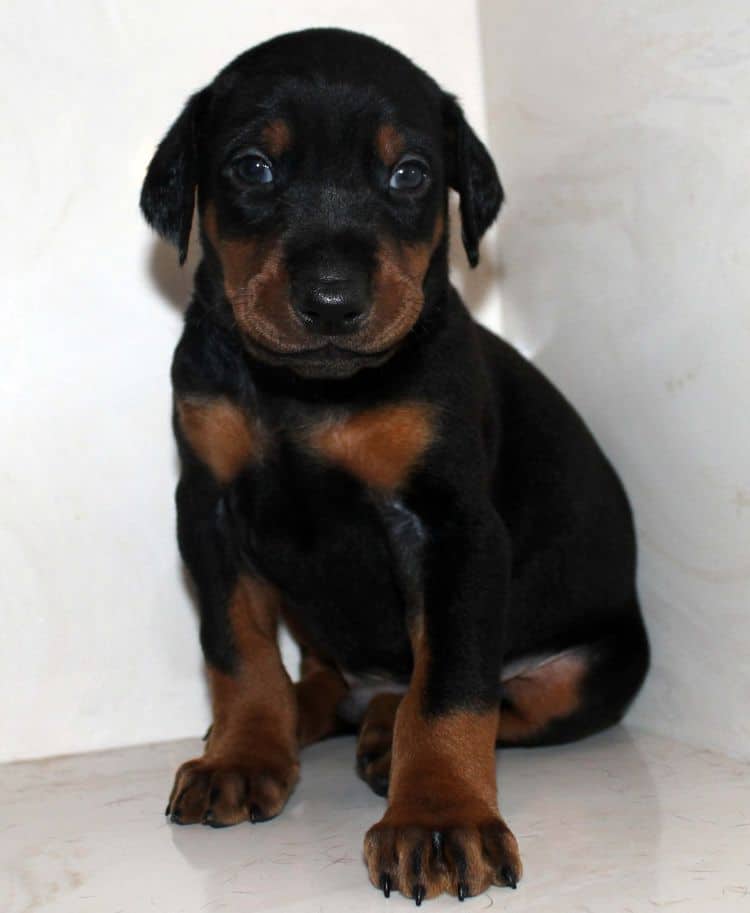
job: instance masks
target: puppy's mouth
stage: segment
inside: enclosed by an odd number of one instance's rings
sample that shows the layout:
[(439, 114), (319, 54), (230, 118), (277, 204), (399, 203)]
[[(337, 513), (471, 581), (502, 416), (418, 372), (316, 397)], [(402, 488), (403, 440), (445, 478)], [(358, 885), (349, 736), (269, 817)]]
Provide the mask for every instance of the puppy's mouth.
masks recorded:
[(352, 376), (364, 368), (372, 368), (380, 366), (390, 359), (398, 346), (393, 345), (381, 351), (370, 353), (362, 353), (333, 342), (327, 342), (315, 348), (296, 352), (278, 352), (264, 346), (246, 335), (244, 340), (247, 350), (260, 361), (272, 366), (288, 368), (301, 377), (316, 379), (345, 379)]

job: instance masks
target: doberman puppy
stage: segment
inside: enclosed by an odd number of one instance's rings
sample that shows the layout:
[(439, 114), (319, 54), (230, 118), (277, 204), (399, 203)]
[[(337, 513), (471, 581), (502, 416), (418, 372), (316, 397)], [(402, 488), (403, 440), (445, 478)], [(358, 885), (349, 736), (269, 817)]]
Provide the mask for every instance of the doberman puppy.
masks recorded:
[[(447, 277), (448, 188), (459, 192), (464, 250), (476, 265), (480, 239), (497, 214), (504, 196), (493, 162), (452, 97), (400, 53), (368, 37), (331, 28), (284, 35), (241, 54), (188, 103), (159, 146), (148, 169), (140, 202), (146, 219), (186, 257), (196, 194), (203, 256), (173, 364), (174, 422), (182, 469), (176, 496), (180, 550), (196, 586), (214, 718), (203, 756), (179, 767), (167, 810), (173, 822), (221, 826), (269, 819), (281, 812), (299, 776), (299, 747), (357, 726), (359, 775), (389, 801), (386, 813), (365, 837), (365, 859), (373, 885), (417, 900), (449, 892), (463, 899), (497, 883), (514, 887), (522, 874), (517, 842), (497, 810), (495, 745), (544, 745), (580, 738), (619, 721), (645, 676), (649, 649), (635, 590), (635, 544), (630, 508), (614, 471), (571, 406), (530, 363), (472, 319)], [(293, 685), (281, 662), (276, 639), (281, 618), (302, 646), (301, 680)]]

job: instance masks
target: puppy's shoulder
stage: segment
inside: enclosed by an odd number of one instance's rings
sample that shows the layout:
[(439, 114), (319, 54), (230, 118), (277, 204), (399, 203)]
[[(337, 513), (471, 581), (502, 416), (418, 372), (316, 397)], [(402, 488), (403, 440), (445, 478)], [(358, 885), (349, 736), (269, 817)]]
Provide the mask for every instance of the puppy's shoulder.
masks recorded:
[(199, 301), (194, 300), (186, 312), (183, 331), (173, 356), (171, 371), (172, 384), (175, 392), (188, 391), (207, 393), (239, 393), (244, 386), (246, 370), (241, 346), (235, 336), (214, 319)]

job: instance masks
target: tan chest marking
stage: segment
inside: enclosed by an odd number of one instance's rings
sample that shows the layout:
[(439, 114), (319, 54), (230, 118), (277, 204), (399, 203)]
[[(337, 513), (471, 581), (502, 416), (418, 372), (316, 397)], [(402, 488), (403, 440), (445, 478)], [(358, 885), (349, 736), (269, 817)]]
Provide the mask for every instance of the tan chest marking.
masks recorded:
[(310, 447), (324, 459), (342, 468), (372, 487), (391, 491), (401, 486), (426, 452), (434, 438), (435, 425), (432, 407), (422, 403), (403, 403), (376, 408), (337, 420), (332, 420), (307, 431), (307, 441)]
[(226, 484), (233, 480), (244, 466), (261, 458), (262, 448), (262, 437), (260, 428), (235, 404), (225, 397), (185, 397), (177, 400), (176, 407), (180, 427), (189, 445), (201, 461), (208, 466), (217, 481)]

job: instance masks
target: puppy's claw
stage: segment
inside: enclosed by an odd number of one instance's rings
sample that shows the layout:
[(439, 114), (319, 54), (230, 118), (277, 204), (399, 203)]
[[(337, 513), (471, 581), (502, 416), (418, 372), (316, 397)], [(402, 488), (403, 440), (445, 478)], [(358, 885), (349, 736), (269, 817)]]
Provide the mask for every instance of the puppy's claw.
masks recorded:
[(459, 902), (463, 902), (468, 894), (468, 890), (466, 884), (462, 883), (458, 884), (457, 895)]
[(508, 866), (504, 866), (501, 870), (501, 878), (506, 885), (514, 890), (517, 888), (517, 881), (514, 871)]
[(380, 881), (380, 886), (386, 899), (390, 898), (391, 886), (391, 877), (387, 874), (382, 874)]
[(389, 777), (385, 776), (381, 776), (375, 777), (370, 781), (370, 786), (375, 794), (384, 798), (387, 797), (389, 786)]
[(420, 884), (415, 886), (414, 891), (414, 897), (416, 906), (421, 906), (423, 900), (424, 900), (426, 892), (423, 885)]

